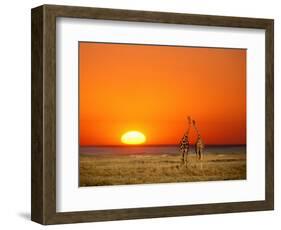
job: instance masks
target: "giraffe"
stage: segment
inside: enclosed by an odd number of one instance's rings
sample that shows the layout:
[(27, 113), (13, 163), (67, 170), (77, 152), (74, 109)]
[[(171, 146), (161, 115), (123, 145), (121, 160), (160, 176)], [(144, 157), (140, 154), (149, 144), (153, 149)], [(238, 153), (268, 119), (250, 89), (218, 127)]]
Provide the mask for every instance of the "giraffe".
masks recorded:
[(200, 133), (196, 125), (196, 123), (194, 119), (192, 122), (193, 126), (196, 131), (197, 135), (197, 139), (195, 143), (195, 149), (196, 155), (199, 160), (202, 160), (203, 159), (204, 143)]
[(188, 115), (188, 127), (181, 140), (180, 145), (180, 152), (182, 153), (182, 157), (181, 160), (182, 164), (186, 163), (187, 165), (187, 160), (189, 148), (189, 139), (188, 139), (191, 123), (191, 119)]

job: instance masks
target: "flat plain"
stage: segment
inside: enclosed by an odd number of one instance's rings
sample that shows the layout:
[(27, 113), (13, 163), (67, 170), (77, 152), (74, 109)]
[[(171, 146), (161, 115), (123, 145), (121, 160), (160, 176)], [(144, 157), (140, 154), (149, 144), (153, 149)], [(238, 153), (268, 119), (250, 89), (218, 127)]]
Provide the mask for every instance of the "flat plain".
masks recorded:
[(189, 154), (187, 164), (182, 164), (180, 155), (172, 154), (159, 154), (155, 155), (151, 154), (135, 154), (125, 155), (107, 154), (103, 155), (99, 154), (80, 154), (79, 181), (80, 186), (122, 185), (133, 184), (171, 183), (178, 182), (212, 181), (229, 180), (239, 180), (246, 179), (246, 152), (236, 153), (229, 153), (225, 154), (221, 153), (209, 153), (204, 156), (203, 160), (197, 160), (195, 154)]

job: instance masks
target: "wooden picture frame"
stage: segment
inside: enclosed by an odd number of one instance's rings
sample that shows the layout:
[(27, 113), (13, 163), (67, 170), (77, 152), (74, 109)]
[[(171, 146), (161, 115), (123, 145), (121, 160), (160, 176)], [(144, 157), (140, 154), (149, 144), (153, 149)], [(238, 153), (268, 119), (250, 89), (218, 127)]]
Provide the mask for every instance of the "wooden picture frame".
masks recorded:
[[(49, 5), (45, 5), (32, 9), (32, 131), (32, 156), (31, 161), (32, 165), (31, 210), (31, 220), (43, 224), (57, 224), (83, 222), (134, 219), (194, 215), (267, 210), (274, 210), (274, 77), (273, 72), (274, 66), (274, 20), (266, 19), (231, 17), (187, 14), (137, 11), (82, 7)], [(56, 17), (66, 17), (91, 19), (114, 20), (137, 22), (160, 23), (227, 27), (265, 29), (266, 43), (265, 59), (266, 111), (266, 122), (265, 176), (265, 200), (241, 202), (205, 204), (137, 208), (70, 212), (56, 212), (56, 205), (56, 21)]]

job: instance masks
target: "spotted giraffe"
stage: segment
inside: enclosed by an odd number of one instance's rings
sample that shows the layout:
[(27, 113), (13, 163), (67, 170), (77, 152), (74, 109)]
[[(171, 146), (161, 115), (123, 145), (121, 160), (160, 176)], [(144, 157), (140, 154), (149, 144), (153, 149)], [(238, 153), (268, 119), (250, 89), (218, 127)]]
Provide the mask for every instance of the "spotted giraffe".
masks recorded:
[(195, 150), (197, 158), (197, 159), (201, 160), (203, 159), (204, 143), (200, 133), (196, 125), (196, 123), (194, 119), (192, 122), (193, 126), (196, 131), (197, 135), (197, 139), (195, 143)]
[(188, 117), (188, 127), (181, 140), (180, 145), (180, 151), (182, 154), (182, 159), (181, 157), (182, 163), (183, 164), (187, 164), (187, 160), (189, 148), (189, 134), (191, 123), (191, 119), (192, 118)]

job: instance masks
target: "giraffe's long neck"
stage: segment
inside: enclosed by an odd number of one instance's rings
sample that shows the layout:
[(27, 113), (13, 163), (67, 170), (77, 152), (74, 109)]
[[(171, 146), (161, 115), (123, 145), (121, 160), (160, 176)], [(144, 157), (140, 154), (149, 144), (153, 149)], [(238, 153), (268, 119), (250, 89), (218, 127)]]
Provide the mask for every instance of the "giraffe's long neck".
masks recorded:
[(199, 131), (196, 125), (194, 123), (194, 128), (198, 136), (201, 136)]
[(196, 125), (195, 121), (193, 121), (193, 126), (196, 131), (197, 135), (197, 142), (202, 142), (202, 138), (200, 133)]
[(186, 131), (186, 135), (189, 135), (190, 130), (190, 126), (192, 125), (188, 124), (188, 127)]

